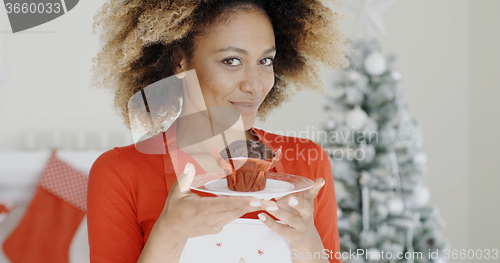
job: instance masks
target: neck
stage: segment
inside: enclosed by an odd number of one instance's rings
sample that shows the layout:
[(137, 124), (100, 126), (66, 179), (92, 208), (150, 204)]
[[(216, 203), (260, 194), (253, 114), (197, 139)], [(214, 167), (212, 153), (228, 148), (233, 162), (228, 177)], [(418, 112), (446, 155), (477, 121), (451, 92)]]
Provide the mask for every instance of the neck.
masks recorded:
[(212, 128), (209, 121), (207, 117), (200, 114), (191, 114), (178, 119), (177, 123), (176, 132), (176, 139), (178, 147), (181, 148), (191, 145), (195, 144), (213, 137)]
[(245, 139), (259, 141), (258, 137), (253, 135), (250, 129), (244, 131), (244, 137), (242, 133), (243, 125), (239, 130), (233, 129), (224, 130), (225, 143), (221, 134), (213, 134), (212, 129), (215, 131), (222, 129), (214, 123), (211, 123), (207, 116), (204, 116), (200, 114), (195, 114), (178, 119), (176, 129), (176, 137), (177, 147), (183, 149), (187, 149), (189, 148), (192, 153), (211, 153), (211, 146), (219, 150), (223, 149), (236, 140), (241, 140)]

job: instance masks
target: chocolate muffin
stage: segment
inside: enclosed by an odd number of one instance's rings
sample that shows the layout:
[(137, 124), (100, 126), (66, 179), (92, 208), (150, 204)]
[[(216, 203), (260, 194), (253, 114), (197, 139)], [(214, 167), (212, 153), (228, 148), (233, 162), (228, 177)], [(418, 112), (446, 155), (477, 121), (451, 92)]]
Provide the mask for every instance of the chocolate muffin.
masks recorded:
[[(265, 189), (269, 170), (274, 167), (275, 163), (272, 162), (275, 155), (272, 150), (262, 143), (258, 141), (250, 140), (239, 140), (232, 143), (218, 154), (225, 160), (222, 162), (227, 162), (231, 164), (232, 170), (230, 171), (226, 169), (228, 174), (227, 179), (228, 188), (234, 191), (247, 192), (260, 191)], [(231, 158), (228, 157), (227, 149), (231, 152), (229, 154)], [(237, 170), (233, 168), (237, 166)]]

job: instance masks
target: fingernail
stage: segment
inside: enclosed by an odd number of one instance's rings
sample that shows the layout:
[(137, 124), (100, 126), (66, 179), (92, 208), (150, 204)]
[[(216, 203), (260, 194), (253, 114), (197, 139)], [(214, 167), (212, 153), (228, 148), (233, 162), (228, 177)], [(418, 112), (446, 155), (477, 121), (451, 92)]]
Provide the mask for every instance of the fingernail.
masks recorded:
[(277, 211), (278, 210), (278, 206), (269, 206), (271, 207), (267, 207), (266, 210), (269, 211)]
[(251, 203), (250, 201), (250, 206), (255, 207), (260, 207), (261, 205), (262, 204), (258, 201), (252, 201)]
[(264, 214), (258, 214), (259, 219), (264, 222), (264, 220), (265, 222), (267, 218), (266, 218)]
[(322, 182), (321, 187), (323, 187), (325, 183), (325, 180), (323, 178)]
[(291, 197), (288, 203), (290, 206), (297, 206), (298, 204), (298, 199), (294, 198), (296, 197)]
[(185, 167), (183, 172), (184, 174), (188, 174), (188, 171), (189, 173), (191, 163), (189, 162), (188, 162)]

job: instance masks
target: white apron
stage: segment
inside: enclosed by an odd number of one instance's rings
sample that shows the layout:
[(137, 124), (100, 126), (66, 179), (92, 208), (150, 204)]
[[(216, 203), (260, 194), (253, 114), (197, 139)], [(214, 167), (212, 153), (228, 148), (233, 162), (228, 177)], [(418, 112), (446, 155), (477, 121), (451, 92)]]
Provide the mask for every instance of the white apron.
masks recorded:
[(245, 219), (239, 218), (224, 226), (222, 231), (218, 234), (201, 236), (188, 239), (181, 256), (179, 263), (198, 263), (202, 262), (233, 263), (292, 263), (290, 244), (281, 236), (277, 234), (257, 219)]

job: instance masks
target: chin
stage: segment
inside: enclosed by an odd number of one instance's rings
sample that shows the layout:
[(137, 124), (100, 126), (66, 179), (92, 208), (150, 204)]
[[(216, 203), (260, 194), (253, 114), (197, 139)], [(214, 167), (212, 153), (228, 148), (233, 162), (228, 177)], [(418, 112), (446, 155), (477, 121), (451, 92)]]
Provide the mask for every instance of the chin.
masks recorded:
[(256, 116), (242, 116), (242, 119), (245, 131), (246, 130), (248, 130), (252, 128), (255, 122)]

